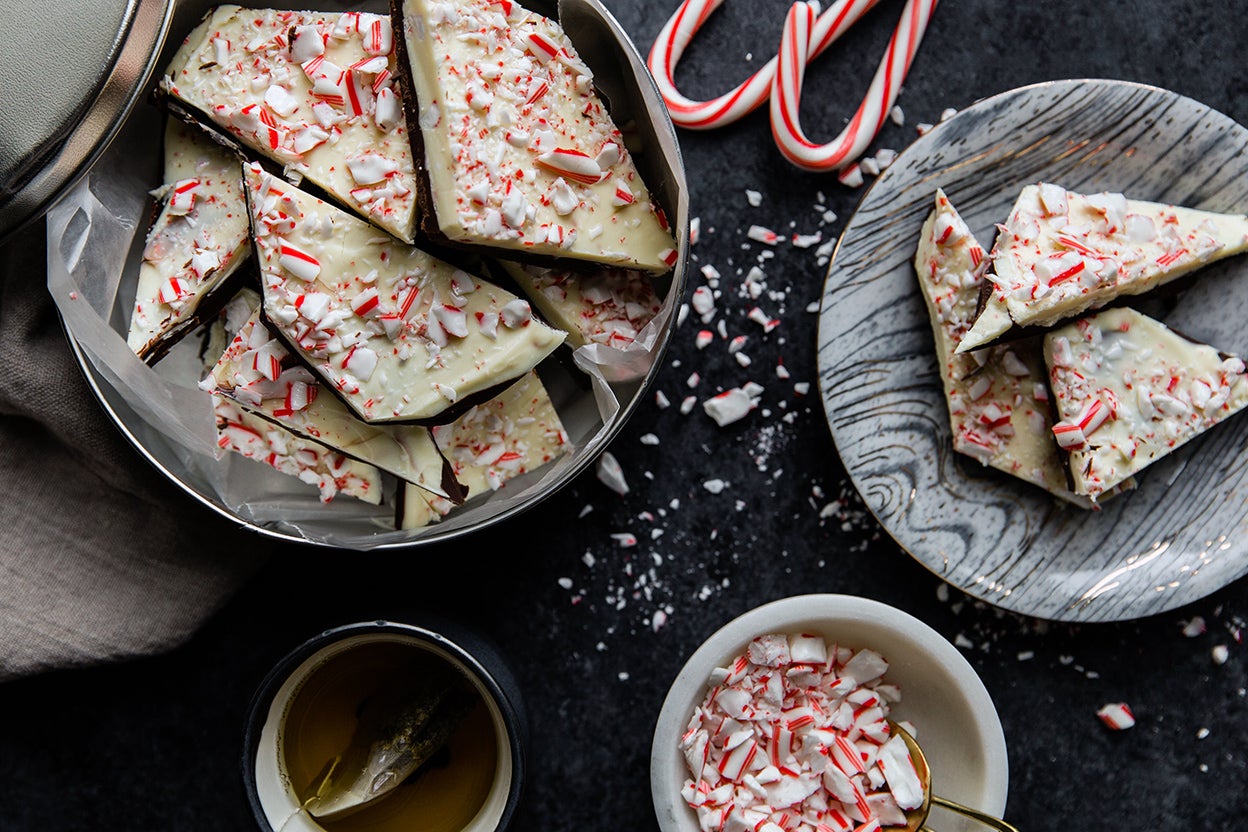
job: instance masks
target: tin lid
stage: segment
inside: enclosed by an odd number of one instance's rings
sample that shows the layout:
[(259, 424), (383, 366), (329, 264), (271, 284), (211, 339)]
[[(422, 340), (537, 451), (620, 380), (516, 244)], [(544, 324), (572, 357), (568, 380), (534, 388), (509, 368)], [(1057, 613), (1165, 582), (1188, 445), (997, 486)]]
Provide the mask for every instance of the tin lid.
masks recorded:
[(146, 85), (168, 29), (173, 0), (58, 0), (48, 3), (32, 3), (27, 0), (0, 0), (0, 18), (6, 22), (5, 45), (0, 50), (0, 77), (5, 80), (4, 106), (0, 106), (0, 243), (29, 222), (41, 216), (61, 191), (78, 179), (110, 141)]

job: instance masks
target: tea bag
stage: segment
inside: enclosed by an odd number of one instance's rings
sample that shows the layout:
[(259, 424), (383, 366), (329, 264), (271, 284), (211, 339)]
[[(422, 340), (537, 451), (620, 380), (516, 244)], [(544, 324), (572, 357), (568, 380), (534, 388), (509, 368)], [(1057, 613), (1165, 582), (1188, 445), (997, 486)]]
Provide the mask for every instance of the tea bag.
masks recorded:
[(347, 748), (328, 765), (326, 774), (304, 807), (314, 818), (331, 819), (349, 814), (390, 793), (443, 747), (474, 705), (477, 698), (453, 670), (432, 669), (415, 684), (401, 689), (386, 689), (363, 703), (356, 730)]

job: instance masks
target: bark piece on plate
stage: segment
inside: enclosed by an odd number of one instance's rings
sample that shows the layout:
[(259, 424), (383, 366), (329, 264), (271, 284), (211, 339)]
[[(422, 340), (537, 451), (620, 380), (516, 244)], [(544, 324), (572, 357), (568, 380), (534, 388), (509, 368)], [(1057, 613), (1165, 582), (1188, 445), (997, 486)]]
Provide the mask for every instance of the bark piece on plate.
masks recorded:
[(160, 359), (183, 335), (214, 315), (235, 291), (233, 277), (247, 260), (249, 245), (247, 209), (241, 183), (241, 159), (196, 128), (171, 117), (167, 123), (164, 140), (164, 185), (160, 191), (160, 210), (147, 235), (127, 339), (130, 349), (150, 364)]
[(285, 167), (288, 175), (304, 178), (370, 221), (409, 243), (415, 238), (415, 172), (403, 106), (394, 83), (396, 68), (390, 17), (360, 12), (327, 13), (245, 9), (227, 4), (211, 11), (183, 43), (167, 69), (161, 85), (172, 106), (209, 125), (257, 154)]
[(392, 7), (402, 68), (415, 94), (408, 102), (419, 176), (422, 230), (432, 238), (511, 251), (514, 258), (571, 258), (663, 274), (676, 264), (676, 245), (662, 211), (654, 205), (620, 133), (594, 89), (593, 75), (557, 22), (527, 10), (514, 1), (464, 0), (454, 3), (431, 0), (393, 0)]
[(1068, 454), (1070, 471), (1076, 492), (1096, 500), (1107, 490), (1248, 406), (1248, 382), (1243, 361), (1174, 332), (1161, 323), (1129, 308), (1115, 308), (1092, 315), (1046, 334), (1044, 352), (1059, 420), (1052, 431)]
[(222, 396), (214, 395), (213, 400), (220, 447), (255, 461), (267, 464), (280, 472), (317, 488), (322, 502), (329, 502), (337, 495), (344, 494), (374, 505), (381, 504), (382, 488), (380, 471), (374, 466), (343, 455), (322, 444), (303, 439), (268, 419), (253, 414)]
[(1105, 305), (1119, 296), (1141, 294), (1209, 263), (1248, 250), (1248, 216), (1208, 212), (1165, 204), (1128, 199), (1120, 193), (1077, 194), (1051, 182), (1024, 187), (1000, 231), (992, 252), (991, 291), (986, 293), (984, 309), (960, 344), (960, 351), (976, 349), (1007, 335), (1014, 327), (1051, 325)]
[(974, 319), (981, 282), (988, 263), (986, 253), (942, 190), (937, 190), (933, 209), (922, 228), (914, 265), (935, 336), (936, 356), (947, 402), (955, 451), (1038, 486), (1060, 498), (1088, 509), (1093, 502), (1071, 491), (1062, 454), (1054, 441), (1040, 338), (1034, 337), (964, 355), (955, 351)]
[(301, 191), (253, 164), (245, 169), (254, 245), (259, 262), (266, 320), (360, 418), (369, 422), (448, 422), (525, 374), (559, 346), (567, 335), (533, 318), (528, 302), (448, 264), (419, 249), (401, 244), (344, 212)]
[[(486, 494), (504, 487), (508, 480), (534, 470), (552, 461), (570, 450), (569, 440), (549, 395), (535, 371), (531, 372), (492, 400), (478, 405), (451, 424), (433, 427), (434, 439), (451, 464), (457, 478), (475, 495)], [(414, 489), (406, 489), (403, 496), (404, 505), (400, 519), (400, 528), (417, 528), (435, 521), (449, 511), (448, 505)]]
[(547, 320), (568, 332), (568, 341), (574, 348), (594, 343), (619, 348), (632, 343), (643, 328), (658, 314), (662, 305), (647, 274), (638, 271), (619, 269), (598, 269), (587, 273), (502, 261), (502, 265)]
[(314, 375), (261, 323), (257, 297), (255, 305), (199, 387), (225, 398), (303, 438), (318, 442), (343, 454), (378, 467), (437, 496), (461, 503), (466, 495), (425, 427), (406, 425), (370, 425), (357, 419), (341, 401), (324, 391)]

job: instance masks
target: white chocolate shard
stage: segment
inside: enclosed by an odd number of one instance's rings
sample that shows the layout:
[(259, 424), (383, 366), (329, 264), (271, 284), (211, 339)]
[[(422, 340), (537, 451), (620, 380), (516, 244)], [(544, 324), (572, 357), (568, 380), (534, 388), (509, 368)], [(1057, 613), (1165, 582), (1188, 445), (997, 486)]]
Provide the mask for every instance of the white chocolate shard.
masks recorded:
[(559, 346), (566, 334), (533, 319), (528, 302), (412, 247), (401, 244), (344, 212), (302, 192), (253, 164), (244, 172), (264, 295), (265, 318), (363, 421), (436, 421), (454, 405), (520, 378)]
[(449, 474), (449, 469), (427, 428), (404, 425), (370, 425), (355, 418), (342, 402), (323, 389), (314, 376), (260, 323), (258, 297), (255, 306), (199, 387), (224, 398), (304, 438), (318, 442), (343, 454), (378, 467), (436, 496), (462, 500), (462, 490)]
[(659, 312), (662, 305), (648, 276), (641, 272), (619, 269), (605, 269), (584, 273), (504, 262), (503, 266), (537, 308), (553, 325), (568, 332), (568, 341), (574, 348), (594, 343), (621, 349), (634, 342), (641, 331)]
[(983, 275), (988, 263), (985, 252), (942, 190), (936, 191), (935, 206), (922, 228), (914, 266), (929, 313), (936, 345), (936, 356), (949, 410), (954, 450), (1040, 487), (1065, 500), (1085, 508), (1093, 507), (1089, 499), (1074, 494), (1068, 486), (1065, 464), (1051, 432), (1052, 426), (1040, 338), (1034, 337), (968, 354), (956, 351), (973, 320)]
[(984, 312), (959, 344), (959, 353), (976, 349), (1003, 336), (1015, 326), (1049, 326), (1105, 304), (1119, 296), (1143, 293), (1210, 263), (1248, 250), (1248, 216), (1216, 213), (1158, 203), (1131, 200), (1116, 192), (1082, 195), (1050, 183), (1024, 187), (999, 233), (991, 255), (993, 288)]
[(402, 32), (417, 104), (429, 191), (436, 215), (421, 218), (427, 230), (432, 226), (449, 240), (553, 257), (581, 259), (662, 274), (676, 265), (676, 246), (662, 211), (654, 205), (618, 130), (594, 89), (592, 75), (557, 22), (526, 10), (513, 1), (465, 0), (451, 4), (437, 0), (401, 0), (395, 22)]
[(267, 419), (252, 414), (224, 397), (213, 395), (220, 447), (266, 465), (317, 488), (322, 502), (330, 502), (336, 495), (343, 494), (373, 505), (379, 504), (382, 497), (381, 472), (374, 466), (343, 455), (322, 444), (304, 439)]
[(1248, 406), (1248, 379), (1243, 361), (1173, 332), (1163, 324), (1128, 308), (1116, 308), (1092, 315), (1048, 333), (1044, 340), (1044, 353), (1057, 412), (1062, 419), (1052, 429), (1069, 454), (1069, 468), (1076, 492), (1096, 500), (1117, 484)]
[(389, 17), (359, 12), (327, 13), (243, 9), (229, 5), (217, 7), (181, 44), (160, 85), (170, 98), (185, 105), (254, 152), (307, 179), (373, 223), (409, 243), (415, 238), (415, 175), (409, 136), (393, 83), (396, 71)]
[(247, 259), (249, 244), (247, 213), (241, 182), (240, 159), (195, 128), (174, 119), (168, 119), (164, 142), (165, 166), (161, 210), (147, 235), (127, 339), (128, 346), (144, 360), (154, 360), (198, 322), (213, 293), (229, 284), (225, 283)]
[[(439, 448), (450, 462), (456, 478), (466, 486), (470, 495), (487, 494), (504, 487), (508, 480), (534, 470), (553, 461), (571, 450), (568, 438), (548, 393), (535, 372), (531, 372), (496, 397), (473, 408), (451, 424), (437, 426), (431, 429)], [(401, 521), (401, 528), (418, 528), (436, 520), (451, 508), (448, 504), (431, 501), (428, 495), (408, 488), (404, 495), (404, 508)]]

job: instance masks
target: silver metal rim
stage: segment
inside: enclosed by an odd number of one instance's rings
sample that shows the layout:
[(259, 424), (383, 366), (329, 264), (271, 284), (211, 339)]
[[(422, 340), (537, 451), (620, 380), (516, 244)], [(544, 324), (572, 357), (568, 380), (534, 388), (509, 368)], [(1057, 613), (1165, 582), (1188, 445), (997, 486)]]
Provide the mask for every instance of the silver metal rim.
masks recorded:
[(116, 52), (116, 58), (95, 99), (91, 102), (79, 123), (55, 157), (26, 184), (10, 203), (0, 207), (0, 243), (42, 215), (63, 191), (75, 184), (113, 140), (148, 84), (168, 32), (174, 4), (173, 0), (129, 0), (125, 23), (118, 36), (120, 47)]

